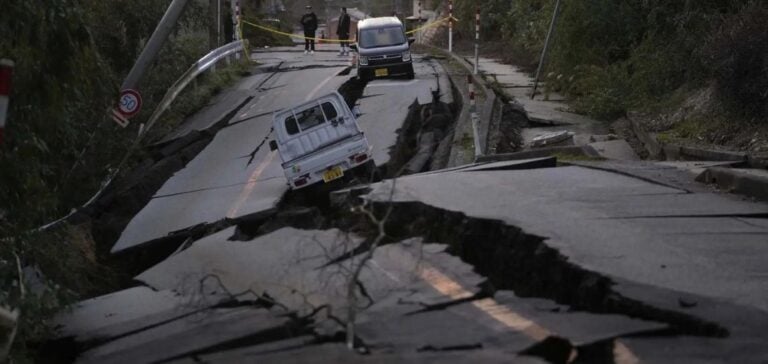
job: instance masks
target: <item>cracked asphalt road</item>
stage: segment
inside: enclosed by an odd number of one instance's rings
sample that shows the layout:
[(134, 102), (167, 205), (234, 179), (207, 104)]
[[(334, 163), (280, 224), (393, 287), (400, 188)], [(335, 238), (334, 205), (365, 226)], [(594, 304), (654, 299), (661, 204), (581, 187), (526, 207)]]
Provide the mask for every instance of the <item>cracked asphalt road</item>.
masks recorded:
[[(338, 57), (335, 53), (319, 52), (310, 57), (291, 49), (255, 54), (255, 59), (263, 64), (260, 68), (274, 70), (253, 75), (237, 84), (236, 91), (226, 91), (225, 95), (248, 93), (252, 98), (216, 135), (211, 143), (196, 158), (164, 184), (145, 208), (133, 218), (112, 249), (114, 254), (166, 236), (172, 233), (203, 223), (212, 223), (226, 218), (235, 219), (274, 208), (287, 190), (278, 155), (267, 148), (253, 149), (268, 138), (271, 132), (271, 118), (273, 112), (337, 89), (352, 76), (340, 74), (350, 65), (349, 57)], [(361, 99), (361, 127), (368, 136), (375, 149), (374, 160), (379, 164), (387, 163), (389, 150), (397, 141), (397, 130), (405, 119), (407, 108), (400, 108), (418, 99), (423, 105), (432, 101), (430, 90), (437, 88), (433, 62), (417, 62), (418, 77), (403, 88), (402, 80), (375, 81), (369, 87), (392, 90), (385, 93), (386, 99)], [(195, 117), (192, 124), (184, 127), (201, 128), (200, 117)], [(234, 105), (221, 99), (220, 106), (225, 109)], [(440, 82), (443, 89), (449, 86), (444, 75)], [(211, 115), (210, 107), (204, 112)]]
[[(398, 219), (388, 242), (375, 251), (355, 283), (358, 295), (356, 337), (366, 356), (344, 345), (345, 315), (351, 305), (346, 295), (349, 273), (361, 259), (354, 252), (372, 237), (332, 226), (312, 229), (282, 226), (256, 234), (244, 232), (247, 221), (186, 243), (178, 251), (134, 278), (141, 285), (82, 302), (56, 319), (63, 337), (72, 337), (83, 350), (76, 361), (84, 363), (172, 362), (176, 363), (289, 362), (296, 363), (423, 362), (616, 363), (713, 361), (766, 362), (768, 352), (761, 348), (768, 336), (760, 330), (768, 324), (763, 246), (768, 233), (764, 206), (609, 172), (611, 168), (555, 167), (553, 161), (492, 162), (398, 178), (393, 200)], [(307, 57), (295, 49), (275, 49), (254, 54), (267, 72), (255, 74), (226, 92), (171, 137), (210, 127), (212, 115), (224, 114), (251, 97), (199, 155), (168, 180), (123, 232), (112, 252), (147, 248), (147, 243), (197, 225), (252, 216), (277, 208), (287, 190), (277, 155), (260, 146), (271, 135), (271, 112), (337, 89), (353, 75), (343, 74), (349, 60), (327, 51)], [(429, 103), (438, 84), (443, 94), (450, 84), (435, 61), (418, 58), (416, 80), (380, 80), (369, 83), (362, 93), (360, 123), (374, 146), (376, 163), (386, 164), (412, 102)], [(388, 202), (390, 180), (373, 186), (365, 198), (373, 202)], [(737, 243), (751, 248), (745, 255), (732, 247)], [(312, 210), (298, 213), (298, 219), (313, 218)]]

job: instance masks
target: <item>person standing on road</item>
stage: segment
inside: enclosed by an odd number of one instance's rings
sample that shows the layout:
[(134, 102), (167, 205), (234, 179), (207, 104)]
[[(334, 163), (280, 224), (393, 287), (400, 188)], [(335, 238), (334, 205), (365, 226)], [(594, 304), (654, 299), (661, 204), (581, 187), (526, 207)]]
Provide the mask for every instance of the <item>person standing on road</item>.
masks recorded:
[(348, 55), (349, 53), (348, 47), (349, 43), (351, 21), (350, 17), (347, 13), (346, 7), (342, 7), (340, 16), (338, 21), (337, 32), (338, 38), (340, 41), (341, 48), (339, 54), (340, 55)]
[(318, 27), (318, 21), (317, 17), (313, 11), (311, 6), (307, 5), (306, 8), (306, 12), (302, 17), (300, 22), (302, 26), (304, 31), (305, 43), (305, 54), (310, 53), (314, 54), (315, 48), (315, 42), (314, 40), (316, 31)]

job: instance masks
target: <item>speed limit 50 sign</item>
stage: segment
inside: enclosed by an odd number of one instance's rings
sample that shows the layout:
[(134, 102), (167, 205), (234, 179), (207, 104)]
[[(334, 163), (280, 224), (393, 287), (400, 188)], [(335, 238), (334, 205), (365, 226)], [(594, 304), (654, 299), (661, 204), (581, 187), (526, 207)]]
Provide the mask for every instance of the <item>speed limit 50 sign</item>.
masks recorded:
[(118, 102), (118, 110), (122, 115), (126, 117), (130, 117), (134, 115), (140, 111), (142, 103), (142, 100), (140, 95), (136, 90), (128, 89), (122, 91)]
[(124, 128), (128, 126), (130, 117), (134, 115), (140, 111), (142, 103), (141, 97), (138, 91), (130, 89), (126, 89), (121, 92), (117, 105), (110, 111), (111, 117), (117, 124)]

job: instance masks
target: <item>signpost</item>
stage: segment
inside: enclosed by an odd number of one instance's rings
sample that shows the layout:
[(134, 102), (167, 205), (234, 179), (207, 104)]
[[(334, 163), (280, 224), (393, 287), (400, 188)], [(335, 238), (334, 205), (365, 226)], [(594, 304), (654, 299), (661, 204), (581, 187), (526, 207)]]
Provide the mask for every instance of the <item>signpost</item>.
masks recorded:
[(9, 97), (11, 90), (11, 83), (12, 73), (14, 66), (14, 62), (8, 59), (0, 59), (0, 145), (3, 145), (4, 135), (4, 131), (9, 101)]

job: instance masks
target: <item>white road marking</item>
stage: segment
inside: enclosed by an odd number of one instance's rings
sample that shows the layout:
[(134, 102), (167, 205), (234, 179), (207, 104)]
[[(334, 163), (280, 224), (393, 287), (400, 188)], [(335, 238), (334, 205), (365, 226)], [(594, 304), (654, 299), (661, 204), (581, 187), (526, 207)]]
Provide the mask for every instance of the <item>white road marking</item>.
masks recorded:
[(326, 85), (329, 81), (335, 77), (337, 76), (334, 74), (325, 79), (325, 80), (316, 86), (308, 95), (305, 99), (304, 101), (308, 101), (313, 98), (314, 98), (316, 93), (320, 91), (320, 89)]

